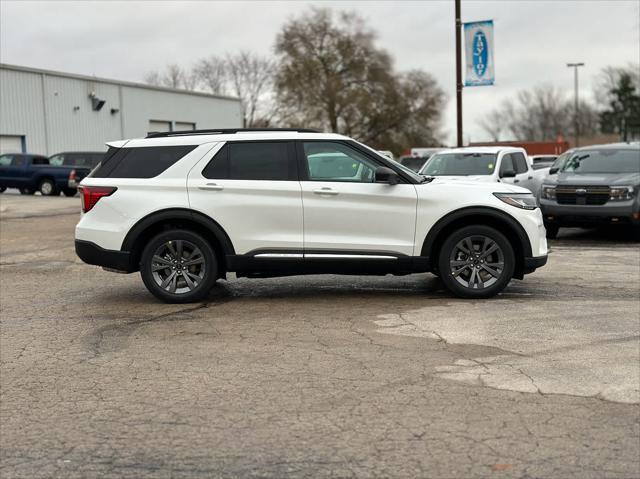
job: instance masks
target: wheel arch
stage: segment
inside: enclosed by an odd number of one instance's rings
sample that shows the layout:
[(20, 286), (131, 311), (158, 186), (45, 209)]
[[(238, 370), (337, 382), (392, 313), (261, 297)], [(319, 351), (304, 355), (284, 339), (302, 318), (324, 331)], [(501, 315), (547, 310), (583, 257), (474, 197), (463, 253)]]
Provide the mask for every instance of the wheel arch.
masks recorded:
[(463, 227), (473, 225), (483, 225), (492, 227), (499, 231), (506, 236), (514, 249), (516, 261), (514, 278), (523, 279), (525, 269), (524, 258), (531, 257), (531, 245), (526, 232), (516, 219), (501, 210), (489, 207), (467, 207), (452, 212), (443, 217), (431, 228), (422, 245), (421, 256), (429, 257), (432, 268), (436, 268), (438, 255), (445, 240), (452, 232)]
[(182, 208), (171, 208), (154, 212), (139, 220), (129, 231), (123, 241), (121, 249), (130, 253), (130, 261), (132, 270), (138, 270), (141, 254), (147, 241), (160, 232), (174, 228), (181, 228), (198, 232), (211, 242), (220, 266), (219, 271), (222, 276), (227, 271), (226, 255), (235, 255), (234, 247), (228, 235), (221, 225), (209, 217), (201, 213)]

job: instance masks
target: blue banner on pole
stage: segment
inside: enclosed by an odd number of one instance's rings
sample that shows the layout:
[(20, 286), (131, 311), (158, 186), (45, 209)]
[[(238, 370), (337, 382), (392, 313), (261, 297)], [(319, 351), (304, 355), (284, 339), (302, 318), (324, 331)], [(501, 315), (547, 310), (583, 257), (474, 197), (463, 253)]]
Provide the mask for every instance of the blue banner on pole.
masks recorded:
[(474, 86), (493, 85), (495, 79), (493, 45), (493, 20), (464, 23), (466, 68), (465, 86)]

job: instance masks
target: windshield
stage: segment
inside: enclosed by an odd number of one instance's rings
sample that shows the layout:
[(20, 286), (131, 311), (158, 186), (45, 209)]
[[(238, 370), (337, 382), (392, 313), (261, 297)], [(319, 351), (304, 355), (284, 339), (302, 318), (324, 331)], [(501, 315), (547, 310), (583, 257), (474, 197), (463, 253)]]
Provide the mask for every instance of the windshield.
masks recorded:
[(560, 172), (570, 172), (576, 174), (626, 173), (640, 173), (640, 150), (622, 149), (602, 149), (600, 150), (582, 150), (574, 152), (560, 167)]
[(436, 154), (426, 164), (421, 173), (425, 175), (434, 176), (480, 175), (490, 175), (494, 172), (496, 161), (496, 154), (482, 153), (448, 153), (444, 154)]

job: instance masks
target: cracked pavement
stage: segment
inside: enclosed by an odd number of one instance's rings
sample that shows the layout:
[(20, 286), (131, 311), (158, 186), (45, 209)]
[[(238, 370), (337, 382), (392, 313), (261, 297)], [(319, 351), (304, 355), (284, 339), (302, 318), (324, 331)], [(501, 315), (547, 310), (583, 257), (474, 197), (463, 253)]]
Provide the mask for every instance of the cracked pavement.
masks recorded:
[(640, 252), (622, 235), (571, 232), (553, 243), (550, 265), (520, 281), (515, 281), (494, 301), (465, 301), (449, 298), (433, 275), (382, 278), (325, 276), (223, 281), (204, 304), (162, 305), (147, 293), (138, 275), (118, 275), (82, 264), (73, 251), (73, 228), (78, 217), (67, 212), (78, 198), (48, 204), (50, 198), (12, 198), (0, 197), (0, 474), (2, 478), (175, 477), (420, 477), (627, 478), (640, 476), (640, 407), (637, 402), (640, 319)]

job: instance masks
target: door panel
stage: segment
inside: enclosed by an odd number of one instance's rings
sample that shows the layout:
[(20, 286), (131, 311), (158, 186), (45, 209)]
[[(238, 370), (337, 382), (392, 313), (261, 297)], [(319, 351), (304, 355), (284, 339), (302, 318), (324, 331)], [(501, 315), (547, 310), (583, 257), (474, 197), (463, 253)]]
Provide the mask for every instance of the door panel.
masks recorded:
[[(257, 249), (284, 249), (303, 250), (303, 216), (300, 181), (286, 180), (234, 179), (229, 177), (235, 174), (249, 176), (251, 172), (246, 162), (253, 162), (254, 170), (254, 178), (262, 174), (273, 176), (273, 172), (283, 169), (276, 167), (269, 169), (260, 164), (261, 160), (272, 161), (266, 154), (268, 147), (260, 146), (260, 142), (251, 142), (255, 147), (255, 152), (247, 151), (247, 146), (236, 144), (245, 156), (234, 163), (233, 155), (228, 153), (231, 148), (216, 148), (201, 161), (189, 174), (188, 183), (189, 201), (192, 208), (207, 215), (220, 224), (230, 237), (237, 254), (244, 254)], [(294, 148), (284, 148), (285, 155), (289, 155)], [(286, 161), (294, 162), (293, 154)], [(283, 174), (290, 175), (285, 166)], [(279, 150), (271, 148), (275, 155)], [(203, 169), (208, 177), (203, 176)]]
[(325, 249), (390, 252), (408, 255), (414, 255), (414, 248), (417, 195), (414, 185), (408, 184), (387, 185), (389, 184), (301, 181), (304, 210), (304, 244), (305, 250)]

